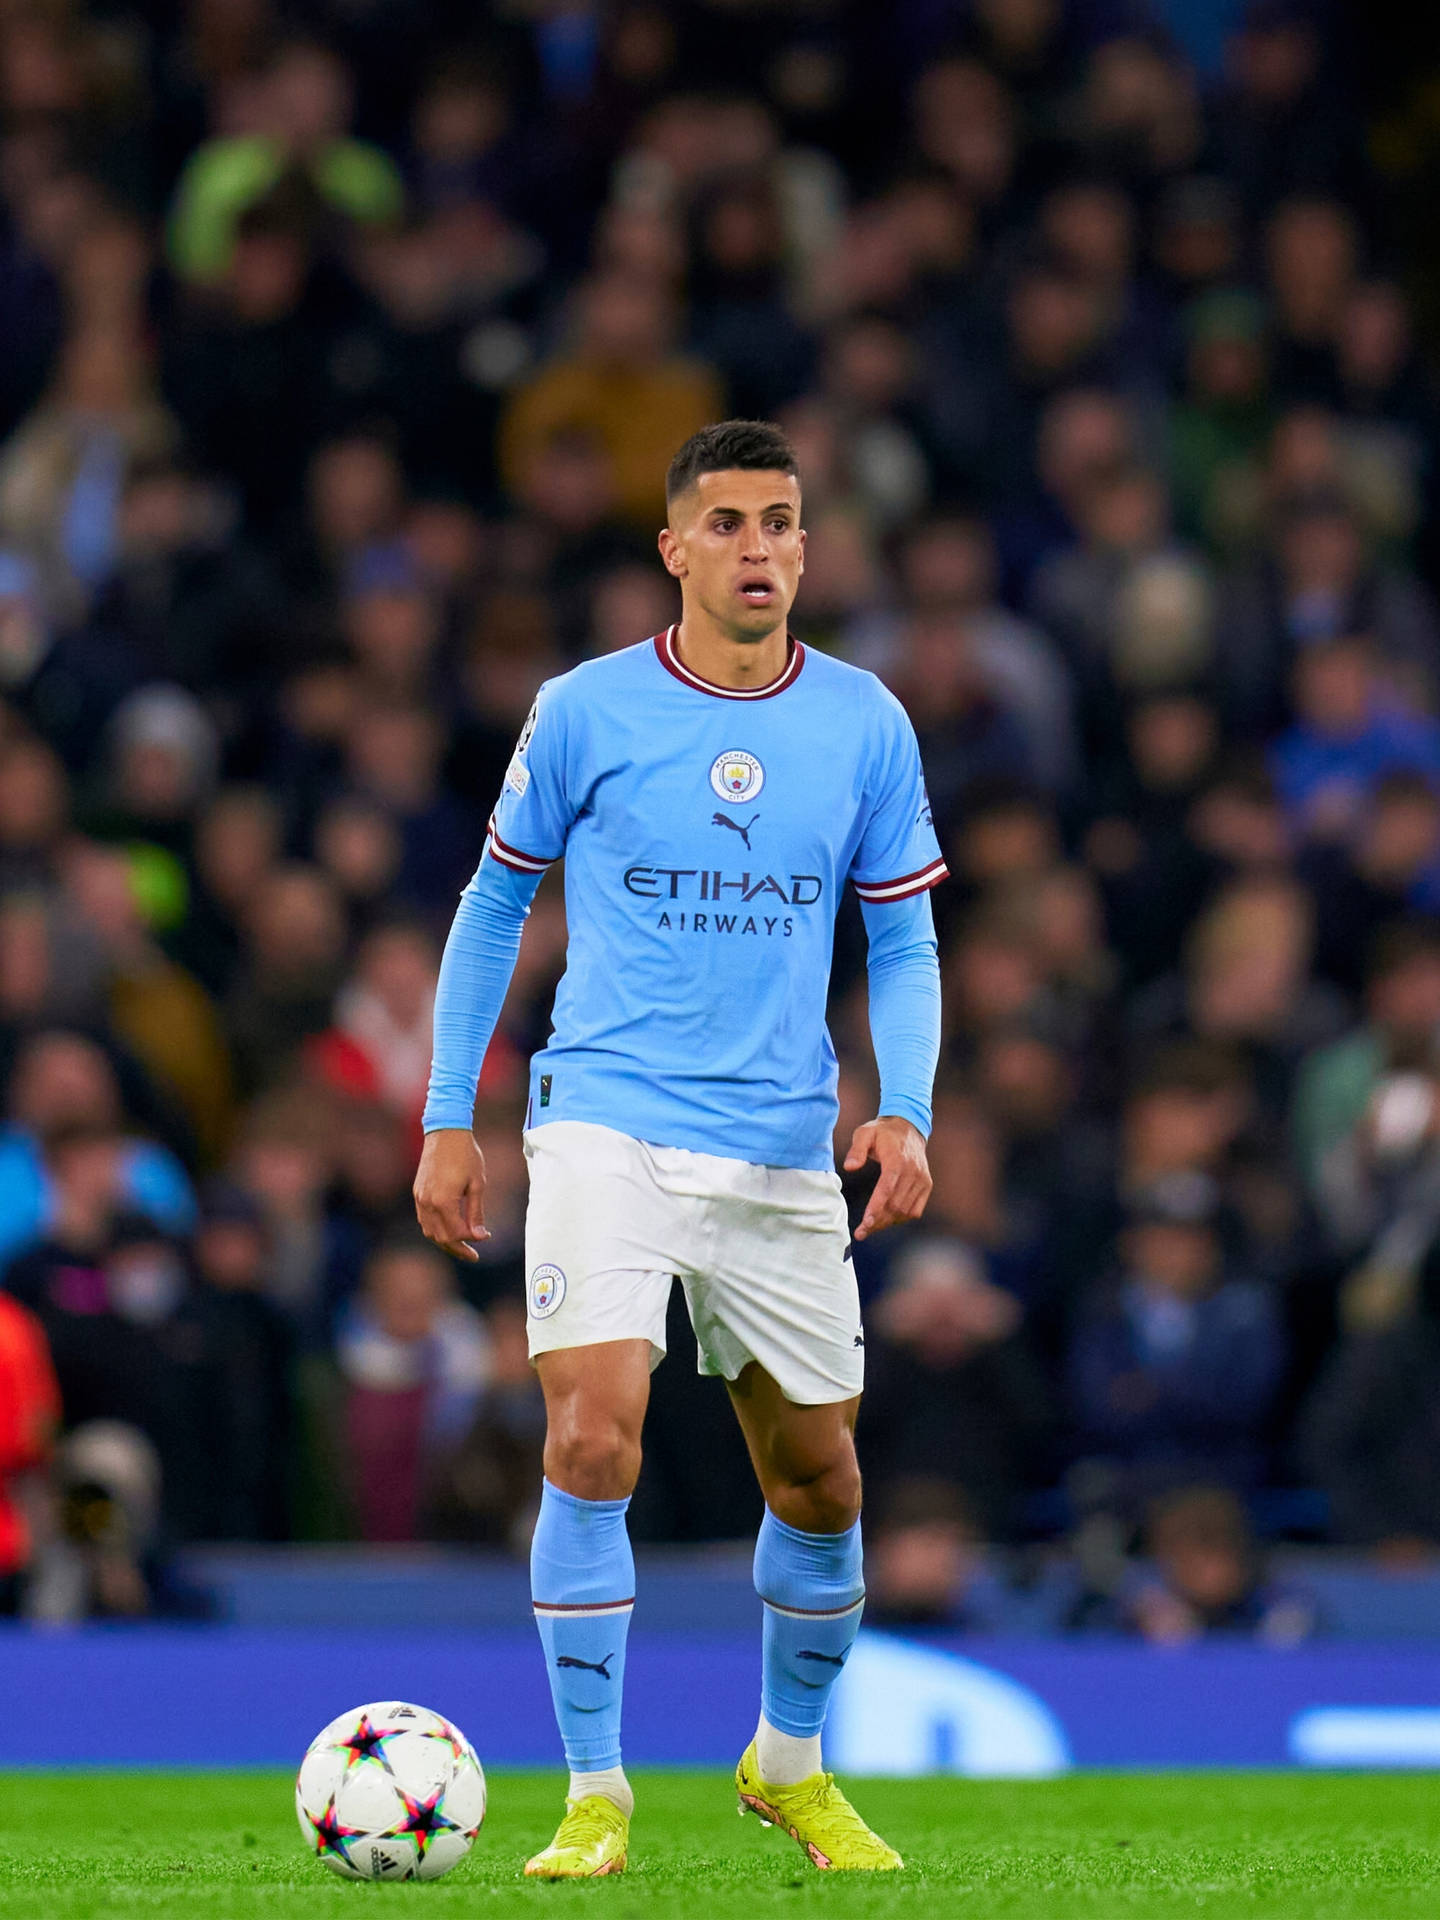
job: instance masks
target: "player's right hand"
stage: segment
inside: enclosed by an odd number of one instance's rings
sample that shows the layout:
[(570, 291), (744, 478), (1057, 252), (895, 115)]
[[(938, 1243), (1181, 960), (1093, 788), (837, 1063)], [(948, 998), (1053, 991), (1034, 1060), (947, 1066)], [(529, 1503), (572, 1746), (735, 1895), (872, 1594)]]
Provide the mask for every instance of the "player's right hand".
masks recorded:
[(427, 1133), (412, 1191), (419, 1225), (426, 1238), (453, 1256), (473, 1263), (479, 1259), (473, 1243), (490, 1237), (484, 1221), (485, 1166), (483, 1156), (470, 1130), (466, 1128), (443, 1128)]

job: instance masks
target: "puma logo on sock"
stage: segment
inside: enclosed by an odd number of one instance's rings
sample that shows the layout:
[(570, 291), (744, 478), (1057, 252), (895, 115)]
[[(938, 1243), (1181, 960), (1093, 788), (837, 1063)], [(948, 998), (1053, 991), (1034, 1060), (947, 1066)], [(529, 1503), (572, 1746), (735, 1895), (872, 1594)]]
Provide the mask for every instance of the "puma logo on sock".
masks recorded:
[[(615, 1656), (613, 1651), (606, 1654), (600, 1662), (593, 1663), (574, 1657), (566, 1655), (557, 1656), (555, 1663), (557, 1667), (579, 1669), (596, 1672), (608, 1681), (613, 1678), (608, 1670), (608, 1664)], [(812, 1656), (820, 1659), (826, 1656)]]

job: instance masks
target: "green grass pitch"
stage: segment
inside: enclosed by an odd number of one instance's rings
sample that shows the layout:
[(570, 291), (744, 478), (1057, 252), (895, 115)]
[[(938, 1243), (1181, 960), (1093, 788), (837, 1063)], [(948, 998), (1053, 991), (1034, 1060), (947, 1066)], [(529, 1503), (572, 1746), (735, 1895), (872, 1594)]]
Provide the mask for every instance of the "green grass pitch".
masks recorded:
[(1375, 1920), (1440, 1912), (1440, 1780), (1433, 1777), (1251, 1774), (1079, 1775), (1043, 1783), (973, 1783), (954, 1779), (852, 1784), (857, 1805), (906, 1855), (907, 1872), (873, 1879), (814, 1873), (790, 1841), (736, 1816), (729, 1781), (713, 1773), (639, 1772), (631, 1870), (624, 1878), (574, 1886), (525, 1885), (519, 1874), (527, 1853), (548, 1839), (559, 1808), (559, 1777), (500, 1773), (491, 1778), (490, 1814), (472, 1856), (441, 1883), (388, 1886), (340, 1882), (302, 1852), (284, 1774), (113, 1773), (0, 1775), (0, 1914), (34, 1920), (294, 1920), (382, 1914), (482, 1920), (588, 1907), (619, 1920), (754, 1920), (762, 1914), (856, 1916), (971, 1914), (989, 1920), (1195, 1915), (1283, 1920)]

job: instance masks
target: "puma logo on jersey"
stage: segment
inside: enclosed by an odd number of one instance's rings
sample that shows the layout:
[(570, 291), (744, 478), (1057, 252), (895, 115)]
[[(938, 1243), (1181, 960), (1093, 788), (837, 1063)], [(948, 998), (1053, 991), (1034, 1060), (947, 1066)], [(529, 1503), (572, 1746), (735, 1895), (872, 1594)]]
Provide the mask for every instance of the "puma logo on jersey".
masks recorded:
[(717, 811), (712, 816), (712, 823), (737, 832), (742, 839), (747, 850), (752, 850), (748, 832), (756, 823), (759, 817), (758, 813), (752, 816), (750, 821), (743, 824)]

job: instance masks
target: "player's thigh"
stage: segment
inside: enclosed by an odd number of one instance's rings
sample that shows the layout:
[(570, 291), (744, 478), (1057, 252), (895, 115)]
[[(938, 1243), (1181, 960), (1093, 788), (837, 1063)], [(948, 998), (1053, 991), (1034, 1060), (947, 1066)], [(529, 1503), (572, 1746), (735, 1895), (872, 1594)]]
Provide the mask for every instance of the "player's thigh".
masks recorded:
[(640, 1465), (642, 1428), (650, 1394), (651, 1348), (648, 1339), (624, 1339), (540, 1353), (535, 1362), (546, 1406), (545, 1472), (552, 1484), (582, 1499), (625, 1498), (633, 1489)]
[(727, 1385), (759, 1483), (773, 1511), (792, 1489), (818, 1489), (826, 1499), (858, 1499), (859, 1478), (854, 1449), (854, 1431), (860, 1400), (858, 1395), (830, 1403), (799, 1405), (787, 1398), (779, 1384), (759, 1363), (751, 1362)]
[(648, 1405), (651, 1369), (648, 1342), (638, 1339), (620, 1339), (581, 1347), (548, 1351), (536, 1356), (535, 1365), (552, 1431), (564, 1420), (579, 1417), (608, 1421), (637, 1437)]
[(673, 1273), (677, 1230), (674, 1205), (657, 1180), (644, 1146), (608, 1128), (562, 1121), (528, 1132), (524, 1139), (531, 1187), (526, 1222), (527, 1332), (532, 1360), (551, 1352), (633, 1340), (648, 1342), (650, 1366), (658, 1363), (665, 1350), (665, 1319)]
[(685, 1276), (687, 1298), (700, 1352), (700, 1370), (735, 1382), (752, 1362), (774, 1381), (785, 1400), (798, 1407), (826, 1407), (854, 1399), (864, 1387), (864, 1343), (845, 1207), (838, 1180), (830, 1173), (750, 1166), (735, 1173), (731, 1186), (713, 1201), (715, 1255), (704, 1272)]

